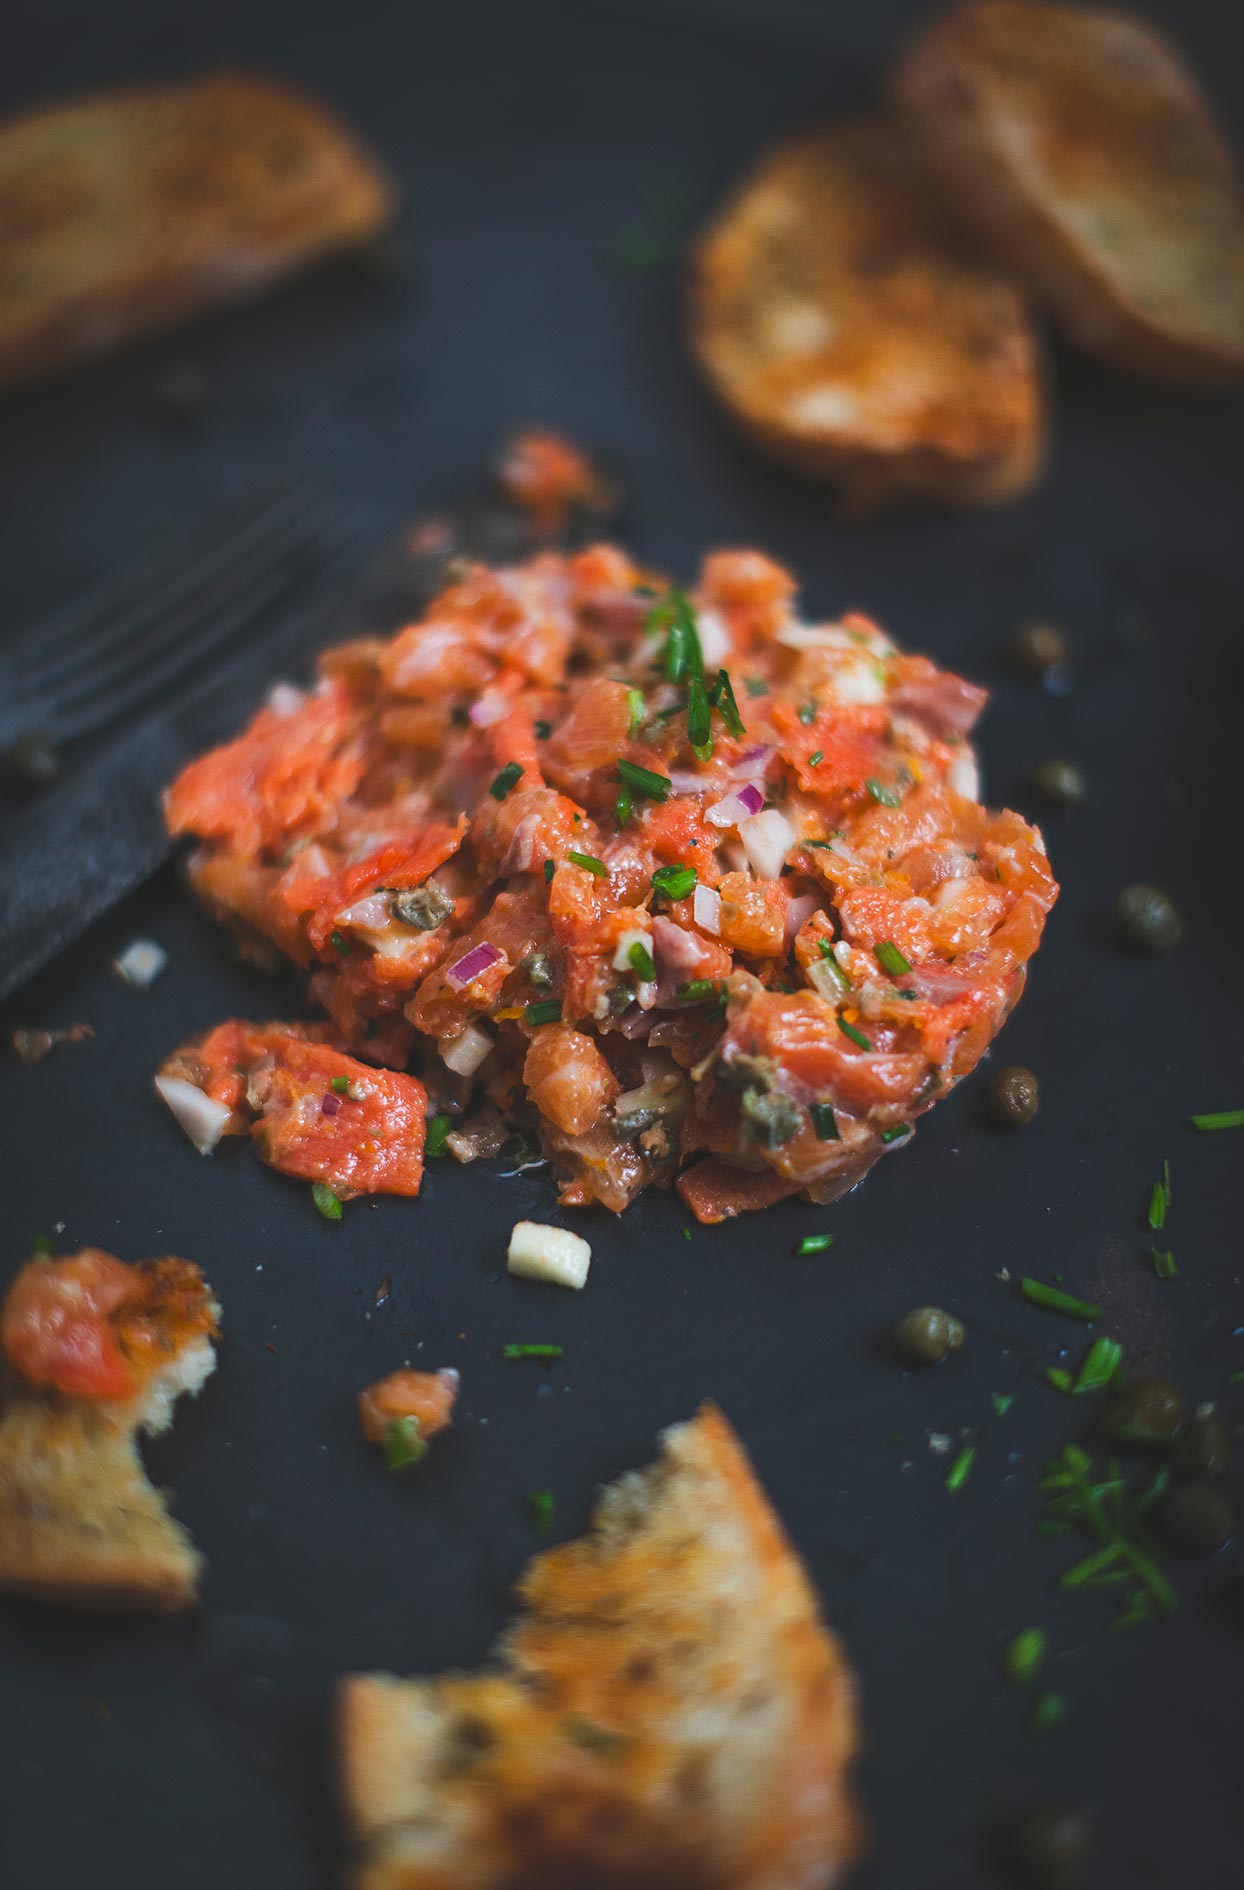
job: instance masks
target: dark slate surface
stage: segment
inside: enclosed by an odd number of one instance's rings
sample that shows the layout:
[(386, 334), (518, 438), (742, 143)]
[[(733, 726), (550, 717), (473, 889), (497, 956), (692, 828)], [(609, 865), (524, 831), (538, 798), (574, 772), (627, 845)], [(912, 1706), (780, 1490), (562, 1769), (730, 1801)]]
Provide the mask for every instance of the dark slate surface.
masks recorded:
[[(1244, 1640), (1222, 1630), (1216, 1597), (1239, 1551), (1179, 1574), (1180, 1619), (1125, 1636), (1108, 1632), (1109, 1598), (1054, 1590), (1067, 1547), (1034, 1536), (1034, 1476), (1082, 1417), (1035, 1378), (1080, 1332), (1009, 1298), (997, 1270), (1033, 1271), (1102, 1298), (1130, 1357), (1244, 1418), (1239, 1245), (1237, 1141), (1190, 1136), (1186, 1111), (1240, 1103), (1238, 725), (1241, 677), (1240, 402), (1157, 393), (1056, 353), (1058, 423), (1050, 476), (1029, 502), (1001, 514), (839, 526), (819, 494), (771, 472), (736, 445), (700, 395), (681, 350), (676, 273), (623, 274), (609, 260), (650, 179), (675, 178), (702, 207), (764, 138), (822, 110), (863, 101), (909, 7), (779, 7), (765, 32), (740, 25), (741, 5), (657, 9), (270, 5), (157, 10), (125, 0), (109, 10), (53, 4), (7, 43), (0, 97), (14, 105), (56, 88), (232, 58), (292, 71), (332, 91), (394, 165), (406, 189), (410, 277), (381, 284), (344, 267), (118, 362), (5, 402), (0, 437), (4, 617), (17, 623), (243, 487), (306, 469), (381, 505), (430, 506), (466, 484), (509, 424), (535, 416), (609, 449), (629, 479), (633, 544), (685, 576), (705, 545), (756, 541), (794, 565), (816, 610), (869, 607), (904, 638), (996, 686), (982, 741), (991, 795), (1023, 805), (1023, 767), (1050, 750), (1078, 755), (1093, 779), (1090, 809), (1047, 830), (1065, 892), (1005, 1052), (1040, 1072), (1045, 1106), (1032, 1129), (1008, 1139), (981, 1126), (979, 1082), (949, 1100), (910, 1149), (832, 1212), (792, 1208), (684, 1242), (676, 1204), (648, 1198), (620, 1225), (594, 1216), (592, 1285), (573, 1299), (504, 1277), (503, 1244), (513, 1218), (549, 1210), (545, 1182), (437, 1170), (420, 1205), (358, 1204), (329, 1227), (300, 1190), (235, 1149), (202, 1164), (149, 1097), (150, 1069), (179, 1038), (228, 1014), (289, 1014), (297, 991), (241, 972), (168, 871), (87, 936), (9, 1008), (8, 1023), (92, 1021), (98, 1038), (31, 1071), (0, 1066), (8, 1270), (39, 1230), (137, 1255), (171, 1249), (200, 1259), (227, 1307), (221, 1373), (151, 1458), (212, 1562), (203, 1609), (178, 1624), (102, 1625), (10, 1606), (1, 1611), (0, 1860), (14, 1889), (322, 1890), (338, 1873), (325, 1733), (334, 1676), (351, 1666), (426, 1671), (478, 1659), (505, 1618), (507, 1587), (532, 1547), (522, 1493), (554, 1487), (562, 1533), (581, 1526), (594, 1484), (650, 1455), (655, 1432), (713, 1394), (739, 1427), (858, 1664), (869, 1740), (862, 1779), (876, 1834), (860, 1890), (984, 1890), (983, 1817), (1042, 1792), (1070, 1793), (1097, 1808), (1097, 1890), (1159, 1890), (1234, 1882), (1244, 1834), (1238, 1763)], [(464, 1370), (463, 1418), (414, 1481), (389, 1481), (355, 1436), (353, 1391), (406, 1356)], [(1168, 883), (1188, 918), (1187, 945), (1159, 964), (1119, 957), (1102, 923), (1116, 886), (1139, 875)], [(1069, 1719), (1042, 1741), (998, 1678), (999, 1644), (1034, 1621), (1050, 1628)], [(1056, 614), (1083, 650), (1077, 693), (1055, 702), (1006, 675), (1000, 639), (1033, 610)], [(967, 1353), (935, 1376), (901, 1375), (883, 1345), (890, 1321), (931, 1297), (955, 1307), (971, 1328)], [(1236, 131), (1244, 129), (1238, 22), (1204, 0), (1178, 13)], [(1175, 1163), (1177, 1281), (1159, 1285), (1145, 1269), (1138, 1205), (1165, 1155)], [(159, 368), (188, 359), (208, 375), (203, 428), (182, 434), (153, 422), (147, 395)], [(172, 968), (141, 997), (105, 975), (108, 952), (137, 932), (166, 944)], [(955, 1500), (925, 1434), (978, 1436), (976, 1475)], [(565, 1343), (558, 1369), (501, 1364), (496, 1349), (515, 1337)], [(789, 1257), (796, 1236), (825, 1225), (837, 1245), (815, 1262)]]

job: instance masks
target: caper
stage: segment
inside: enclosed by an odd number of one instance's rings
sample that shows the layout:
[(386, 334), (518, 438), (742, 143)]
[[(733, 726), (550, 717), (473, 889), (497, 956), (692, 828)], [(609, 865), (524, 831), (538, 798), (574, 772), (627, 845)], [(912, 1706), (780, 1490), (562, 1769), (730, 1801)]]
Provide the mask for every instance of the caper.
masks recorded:
[(1072, 1890), (1082, 1879), (1090, 1842), (1089, 1820), (1082, 1810), (1061, 1803), (1031, 1808), (1008, 1819), (1001, 1832), (1002, 1860), (1015, 1881), (1031, 1890)]
[(552, 988), (555, 982), (555, 973), (552, 961), (548, 954), (540, 950), (534, 950), (520, 961), (520, 968), (525, 974), (529, 982), (534, 988), (547, 990)]
[(1159, 887), (1144, 882), (1126, 886), (1115, 902), (1115, 921), (1121, 939), (1131, 950), (1149, 954), (1161, 954), (1172, 950), (1181, 940), (1183, 929), (1182, 920), (1170, 897)]
[(1213, 1484), (1205, 1480), (1191, 1480), (1174, 1484), (1167, 1489), (1154, 1505), (1152, 1515), (1154, 1528), (1163, 1542), (1172, 1550), (1189, 1555), (1212, 1555), (1222, 1547), (1233, 1532), (1233, 1515), (1227, 1500)]
[(1053, 806), (1065, 808), (1081, 805), (1087, 798), (1087, 780), (1081, 768), (1074, 762), (1064, 757), (1050, 757), (1034, 765), (1030, 771), (1032, 785), (1043, 799)]
[(1032, 1120), (1039, 1108), (1039, 1089), (1037, 1077), (1024, 1066), (1011, 1065), (998, 1069), (991, 1078), (986, 1091), (986, 1102), (992, 1119), (1000, 1126), (1021, 1126)]
[(739, 1108), (753, 1138), (771, 1149), (780, 1148), (798, 1134), (804, 1123), (804, 1114), (792, 1099), (776, 1088), (765, 1090), (750, 1086), (743, 1094)]
[(1189, 1418), (1176, 1435), (1170, 1453), (1171, 1464), (1177, 1475), (1185, 1479), (1213, 1478), (1225, 1472), (1230, 1462), (1232, 1445), (1229, 1433), (1220, 1422), (1208, 1413), (1198, 1413)]
[(1053, 624), (1038, 621), (1026, 625), (1017, 631), (1012, 641), (1012, 658), (1020, 672), (1053, 693), (1064, 693), (1070, 686), (1073, 651), (1067, 636)]
[(1158, 1447), (1168, 1444), (1180, 1425), (1183, 1415), (1182, 1399), (1177, 1389), (1169, 1380), (1154, 1377), (1138, 1379), (1126, 1386), (1111, 1399), (1103, 1414), (1103, 1422), (1107, 1431), (1116, 1441)]
[(390, 902), (390, 912), (398, 922), (416, 929), (431, 930), (440, 925), (454, 910), (454, 900), (432, 880), (421, 887), (394, 893)]
[(893, 1335), (896, 1348), (905, 1362), (915, 1365), (935, 1364), (951, 1353), (958, 1351), (964, 1342), (964, 1329), (960, 1322), (941, 1308), (925, 1306), (910, 1311), (896, 1324)]

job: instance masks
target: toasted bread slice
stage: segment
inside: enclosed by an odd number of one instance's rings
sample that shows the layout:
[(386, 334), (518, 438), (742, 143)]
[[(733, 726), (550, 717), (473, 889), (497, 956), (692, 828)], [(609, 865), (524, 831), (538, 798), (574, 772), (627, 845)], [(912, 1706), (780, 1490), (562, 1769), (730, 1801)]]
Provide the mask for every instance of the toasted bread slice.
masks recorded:
[[(177, 1302), (139, 1308), (125, 1335), (135, 1367), (130, 1396), (72, 1396), (46, 1382), (31, 1382), (13, 1363), (16, 1348), (6, 1307), (5, 1349), (10, 1361), (0, 1419), (0, 1588), (66, 1607), (121, 1612), (175, 1612), (196, 1602), (202, 1558), (147, 1477), (137, 1447), (138, 1432), (156, 1433), (168, 1428), (177, 1396), (197, 1393), (216, 1365), (212, 1340), (220, 1311), (195, 1269), (180, 1261), (147, 1262), (131, 1271), (171, 1284)], [(70, 1341), (79, 1358), (86, 1355), (80, 1341)], [(82, 1286), (81, 1274), (72, 1284), (76, 1300)]]
[(820, 1890), (837, 1883), (861, 1847), (861, 1830), (846, 1775), (857, 1744), (852, 1685), (838, 1645), (819, 1621), (815, 1597), (729, 1425), (718, 1411), (706, 1406), (693, 1421), (667, 1432), (659, 1461), (605, 1490), (589, 1535), (535, 1559), (519, 1586), (525, 1610), (501, 1644), (497, 1665), (477, 1675), (408, 1681), (377, 1675), (347, 1678), (341, 1700), (340, 1739), (344, 1805), (358, 1850), (355, 1890)]
[(978, 0), (944, 15), (917, 41), (896, 71), (893, 92), (962, 212), (1055, 314), (1071, 340), (1129, 370), (1161, 380), (1194, 384), (1236, 379), (1244, 373), (1244, 208), (1236, 165), (1206, 95), (1169, 40), (1131, 16), (1026, 0)]
[(312, 260), (365, 238), (387, 223), (394, 201), (390, 185), (376, 164), (328, 111), (285, 84), (227, 71), (186, 82), (103, 93), (29, 111), (0, 124), (0, 386), (46, 375), (216, 306), (252, 295)]
[(796, 469), (839, 481), (856, 511), (916, 497), (951, 504), (991, 504), (1015, 497), (1032, 483), (1043, 460), (1044, 416), (1037, 343), (1020, 296), (992, 267), (982, 264), (951, 231), (901, 128), (883, 119), (860, 118), (809, 133), (767, 155), (699, 240), (692, 259), (691, 342), (700, 367), (734, 419), (758, 446)]

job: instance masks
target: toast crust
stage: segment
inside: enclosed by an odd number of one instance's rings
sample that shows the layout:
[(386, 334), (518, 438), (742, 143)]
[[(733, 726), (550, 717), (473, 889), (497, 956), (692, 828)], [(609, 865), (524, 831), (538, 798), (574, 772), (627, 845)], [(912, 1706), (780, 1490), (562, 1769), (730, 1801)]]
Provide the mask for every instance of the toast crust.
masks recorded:
[(23, 113), (0, 125), (0, 387), (45, 376), (218, 306), (245, 298), (326, 254), (366, 239), (389, 222), (395, 203), (393, 188), (379, 166), (325, 107), (285, 83), (227, 71), (184, 82), (111, 91)]
[(1017, 291), (995, 270), (980, 261), (947, 222), (901, 126), (881, 118), (857, 118), (805, 134), (766, 154), (698, 240), (692, 258), (689, 337), (703, 376), (743, 432), (764, 452), (797, 470), (837, 481), (856, 512), (912, 498), (951, 504), (995, 504), (1017, 497), (1034, 482), (1044, 458), (1044, 397), (1037, 340)]
[(1244, 210), (1236, 164), (1207, 96), (1168, 40), (1128, 14), (1076, 9), (1042, 0), (972, 0), (938, 19), (915, 43), (893, 76), (893, 97), (967, 221), (1052, 310), (1071, 340), (1127, 370), (1154, 379), (1194, 385), (1234, 380), (1244, 375)]
[(352, 1675), (342, 1684), (338, 1725), (343, 1804), (358, 1854), (353, 1890), (707, 1890), (826, 1890), (860, 1853), (863, 1830), (846, 1775), (857, 1741), (853, 1688), (840, 1649), (820, 1622), (813, 1592), (725, 1418), (708, 1406), (692, 1421), (666, 1434), (664, 1454), (650, 1470), (624, 1477), (604, 1493), (589, 1535), (535, 1559), (519, 1586), (524, 1612), (500, 1644), (497, 1664), (478, 1675), (407, 1681), (381, 1675)]

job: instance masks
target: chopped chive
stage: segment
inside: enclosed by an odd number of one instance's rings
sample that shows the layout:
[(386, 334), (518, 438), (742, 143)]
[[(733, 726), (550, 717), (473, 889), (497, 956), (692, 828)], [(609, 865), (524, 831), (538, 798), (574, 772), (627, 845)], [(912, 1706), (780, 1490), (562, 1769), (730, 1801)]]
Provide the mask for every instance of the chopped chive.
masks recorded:
[(1162, 1178), (1167, 1208), (1169, 1209), (1173, 1199), (1171, 1167), (1169, 1159), (1165, 1159), (1163, 1163), (1163, 1174)]
[(544, 879), (546, 884), (550, 884), (553, 879), (555, 871), (555, 861), (551, 859), (546, 859), (543, 864)]
[(805, 725), (809, 725), (815, 721), (818, 706), (814, 700), (802, 705), (797, 712), (799, 721)]
[(559, 1021), (562, 1015), (562, 1005), (559, 999), (549, 999), (532, 1002), (524, 1007), (524, 1020), (531, 1028)]
[(637, 792), (659, 802), (666, 802), (672, 785), (669, 777), (621, 758), (617, 764), (618, 772), (624, 782)]
[(710, 693), (710, 699), (721, 715), (729, 733), (739, 739), (745, 732), (745, 726), (740, 715), (734, 690), (728, 672), (725, 668), (719, 668), (715, 685)]
[(745, 675), (743, 679), (746, 692), (749, 697), (755, 699), (770, 693), (768, 685), (762, 678), (752, 675)]
[(1228, 1386), (1234, 1387), (1240, 1385), (1244, 1385), (1244, 1370), (1237, 1370), (1228, 1375), (1227, 1382)]
[(815, 839), (805, 838), (799, 843), (806, 847), (815, 850), (833, 850), (833, 844), (832, 839), (819, 838)]
[(349, 943), (337, 929), (330, 934), (330, 943), (339, 956), (344, 958), (351, 956), (351, 948)]
[(945, 1488), (952, 1493), (957, 1493), (963, 1488), (971, 1473), (976, 1456), (976, 1445), (965, 1445), (959, 1452), (947, 1473), (945, 1480)]
[(1046, 1378), (1052, 1387), (1065, 1395), (1072, 1395), (1074, 1388), (1074, 1381), (1070, 1372), (1062, 1367), (1047, 1367), (1045, 1374)]
[(832, 1234), (825, 1233), (805, 1236), (801, 1238), (795, 1249), (796, 1256), (809, 1256), (825, 1251), (833, 1244), (834, 1238)]
[(718, 1001), (724, 1010), (727, 996), (725, 984), (702, 978), (688, 981), (676, 989), (675, 996), (679, 1000), (692, 1003), (713, 1000)]
[(1021, 1687), (1029, 1685), (1035, 1678), (1044, 1662), (1048, 1646), (1048, 1638), (1045, 1630), (1039, 1627), (1031, 1627), (1018, 1632), (1004, 1649), (1003, 1662), (1007, 1677), (1014, 1686)]
[(32, 1257), (51, 1257), (55, 1251), (54, 1241), (48, 1236), (41, 1234), (34, 1236), (30, 1244), (30, 1252)]
[(874, 801), (888, 808), (897, 808), (901, 805), (902, 797), (898, 790), (882, 782), (876, 777), (868, 777), (865, 782), (865, 788)]
[(651, 881), (654, 891), (671, 900), (681, 899), (692, 891), (697, 881), (695, 868), (683, 865), (666, 865), (653, 872)]
[(682, 1237), (689, 1242), (692, 1238), (692, 1233), (689, 1227), (684, 1226), (682, 1230)]
[(498, 802), (503, 801), (521, 778), (523, 771), (522, 765), (516, 761), (511, 761), (504, 766), (490, 784), (489, 793)]
[(712, 743), (711, 728), (711, 709), (703, 681), (693, 676), (688, 683), (687, 698), (687, 731), (688, 739), (699, 759), (704, 760), (711, 754)]
[(324, 1181), (315, 1181), (311, 1190), (313, 1203), (319, 1214), (327, 1220), (336, 1222), (342, 1219), (343, 1211), (342, 1202), (332, 1187)]
[(1091, 1323), (1100, 1317), (1102, 1309), (1098, 1304), (1079, 1298), (1027, 1276), (1021, 1276), (1018, 1282), (1021, 1295), (1035, 1305)]
[(833, 1109), (830, 1104), (817, 1102), (809, 1105), (809, 1115), (817, 1138), (822, 1141), (837, 1141), (841, 1139)]
[(1149, 1250), (1155, 1274), (1160, 1279), (1166, 1280), (1177, 1277), (1178, 1270), (1172, 1250), (1161, 1251), (1152, 1245)]
[(615, 821), (619, 827), (625, 827), (630, 818), (633, 805), (633, 798), (632, 789), (624, 783), (619, 790), (615, 800), (614, 811)]
[(868, 1038), (852, 1024), (847, 1021), (839, 1014), (837, 1018), (838, 1027), (843, 1034), (858, 1047), (866, 1051), (870, 1051), (872, 1046)]
[(1108, 1387), (1119, 1372), (1122, 1356), (1121, 1344), (1108, 1337), (1102, 1336), (1094, 1340), (1081, 1364), (1073, 1386), (1074, 1395), (1085, 1395)]
[(685, 593), (676, 587), (670, 589), (648, 614), (645, 627), (650, 631), (666, 629), (667, 637), (663, 658), (666, 675), (671, 682), (680, 682), (688, 675), (703, 679), (703, 657), (693, 609)]
[(1244, 1127), (1244, 1108), (1192, 1115), (1188, 1120), (1193, 1128), (1200, 1132), (1211, 1132)]
[(991, 1406), (996, 1416), (1001, 1417), (1006, 1415), (1012, 1407), (1014, 1400), (1012, 1394), (995, 1393), (991, 1393)]
[(504, 1344), (501, 1350), (501, 1357), (506, 1360), (536, 1358), (541, 1359), (560, 1359), (563, 1355), (563, 1347), (558, 1344), (526, 1343), (511, 1343)]
[(627, 954), (628, 960), (642, 982), (654, 982), (656, 978), (656, 970), (651, 954), (643, 943), (637, 940), (631, 944)]
[(629, 715), (629, 734), (633, 737), (643, 722), (645, 711), (645, 701), (643, 691), (636, 687), (630, 687), (626, 690)]
[(816, 767), (824, 758), (824, 752), (821, 748), (811, 754), (808, 758), (808, 767)]
[(1157, 1181), (1151, 1186), (1147, 1210), (1147, 1220), (1150, 1230), (1155, 1231), (1161, 1230), (1165, 1224), (1168, 1202), (1164, 1181)]
[(415, 1415), (411, 1414), (393, 1420), (384, 1434), (383, 1445), (386, 1463), (391, 1470), (400, 1470), (420, 1462), (427, 1454), (428, 1444), (421, 1434), (419, 1420)]
[(447, 1139), (452, 1127), (452, 1118), (447, 1114), (435, 1115), (428, 1121), (424, 1152), (425, 1160), (439, 1159), (444, 1155), (447, 1144)]
[(597, 877), (607, 877), (608, 869), (600, 859), (595, 856), (574, 850), (567, 850), (567, 859)]
[(347, 1076), (342, 1075), (331, 1078), (330, 1089), (339, 1095), (348, 1095), (350, 1086), (350, 1080)]
[(1032, 1730), (1038, 1734), (1044, 1734), (1054, 1729), (1065, 1718), (1067, 1710), (1067, 1700), (1065, 1694), (1055, 1691), (1048, 1691), (1041, 1694), (1034, 1703), (1031, 1722)]
[(525, 1501), (533, 1527), (541, 1534), (548, 1533), (553, 1527), (555, 1508), (555, 1496), (549, 1488), (529, 1492), (525, 1497)]
[(880, 1137), (883, 1144), (888, 1144), (912, 1134), (912, 1128), (910, 1124), (902, 1123), (893, 1126), (882, 1131)]
[(912, 970), (912, 966), (901, 951), (891, 940), (880, 940), (874, 946), (874, 955), (882, 969), (890, 976), (900, 976)]
[(552, 724), (546, 720), (538, 719), (534, 722), (534, 732), (538, 740), (547, 740), (552, 732)]

